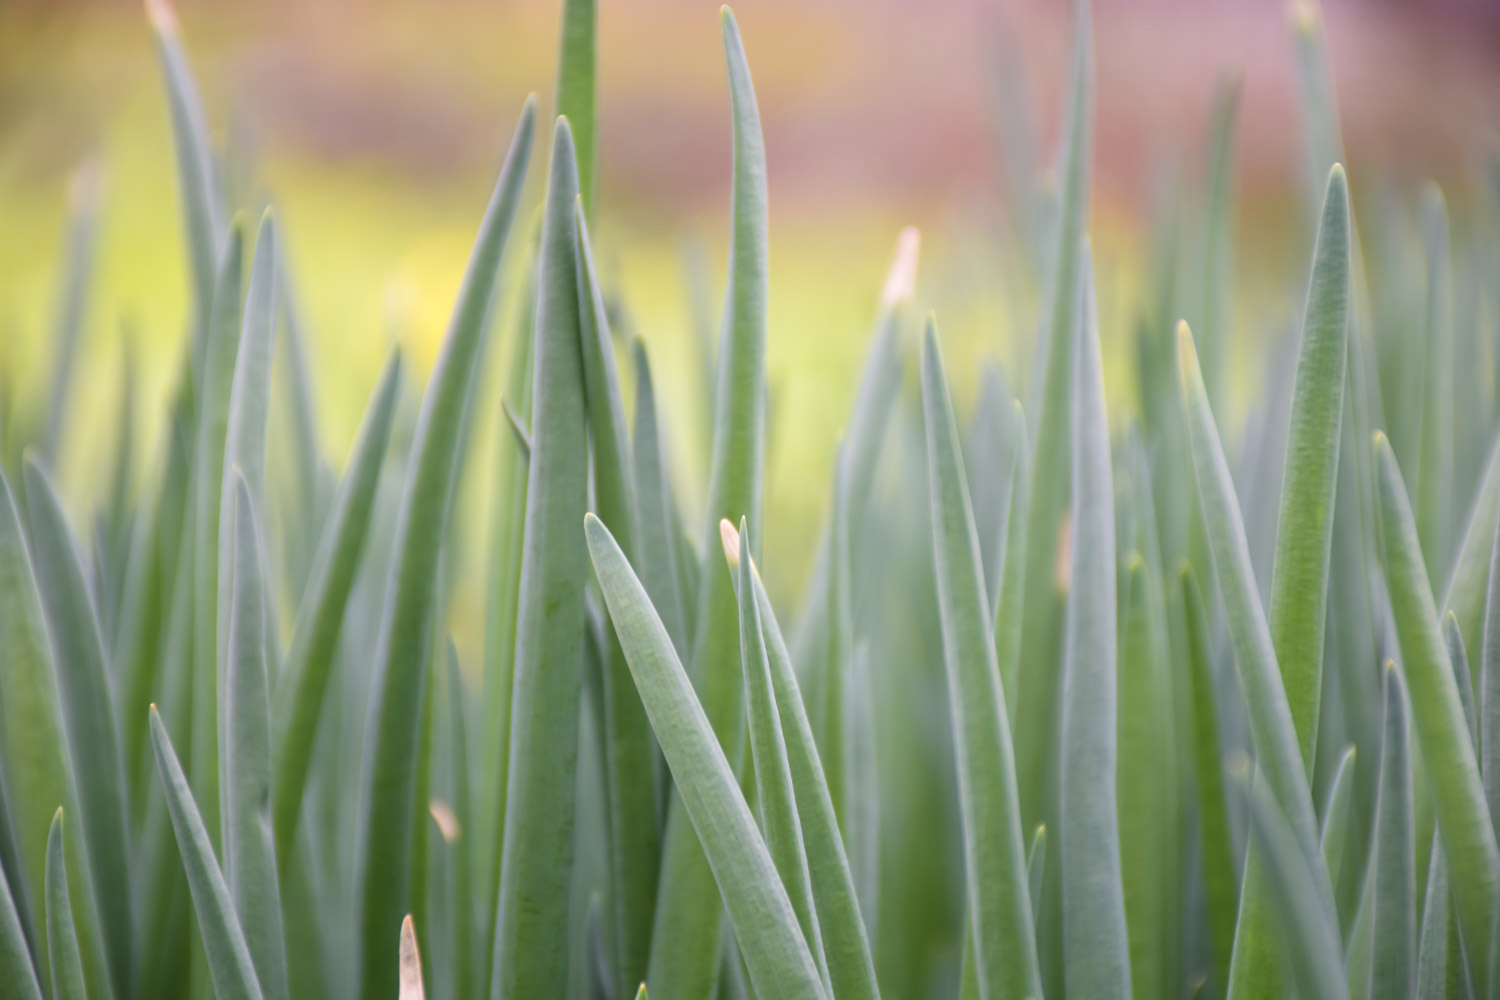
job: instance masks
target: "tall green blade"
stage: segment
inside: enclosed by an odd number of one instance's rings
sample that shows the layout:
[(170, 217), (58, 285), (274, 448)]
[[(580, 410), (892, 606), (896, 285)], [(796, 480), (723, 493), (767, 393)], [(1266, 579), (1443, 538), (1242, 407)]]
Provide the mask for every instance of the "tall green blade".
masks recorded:
[(923, 342), (921, 378), (938, 606), (953, 728), (965, 862), (967, 901), (965, 920), (976, 944), (976, 965), (980, 996), (997, 998), (1041, 995), (1034, 924), (1028, 889), (1012, 742), (991, 632), (978, 544), (960, 452), (958, 433), (938, 345), (934, 320), (929, 314)]
[(46, 916), (52, 1000), (86, 1000), (87, 992), (81, 954), (72, 911), (63, 840), (63, 809), (59, 807), (50, 828), (47, 847), (46, 879)]
[[(45, 898), (46, 817), (62, 804), (77, 813), (75, 780), (61, 704), (61, 692), (56, 682), (34, 573), (10, 485), (0, 473), (0, 664), (0, 784), (6, 792), (4, 809), (17, 835), (16, 854), (23, 864), (10, 872), (16, 896), (36, 900)], [(109, 992), (110, 986), (92, 880), (89, 876), (84, 838), (74, 822), (65, 836), (66, 856), (74, 874), (68, 885), (91, 991), (100, 997)]]
[(225, 226), (206, 121), (197, 87), (181, 45), (176, 17), (165, 0), (150, 0), (146, 6), (155, 32), (159, 58), (162, 64), (172, 121), (178, 176), (188, 248), (188, 260), (196, 310), (196, 339), (206, 335), (207, 318), (214, 297), (216, 265)]
[[(1489, 943), (1495, 923), (1494, 900), (1500, 888), (1500, 851), (1485, 800), (1473, 744), (1469, 739), (1458, 692), (1449, 664), (1407, 494), (1386, 436), (1376, 433), (1374, 446), (1379, 474), (1380, 511), (1391, 609), (1402, 656), (1401, 665), (1410, 697), (1418, 744), (1424, 759), (1449, 871), (1455, 873), (1451, 888), (1464, 941)], [(1486, 949), (1474, 947), (1465, 952), (1471, 982), (1482, 996), (1490, 977)]]
[(1212, 406), (1222, 405), (1226, 360), (1230, 344), (1230, 319), (1233, 314), (1235, 215), (1235, 139), (1242, 85), (1239, 76), (1220, 81), (1214, 92), (1211, 119), (1203, 244), (1203, 296), (1199, 345), (1206, 384)]
[(1424, 372), (1420, 432), (1419, 466), (1414, 477), (1416, 489), (1414, 511), (1428, 578), (1439, 579), (1447, 572), (1454, 466), (1454, 344), (1452, 292), (1449, 274), (1448, 213), (1441, 189), (1429, 184), (1422, 193), (1421, 221), (1426, 261), (1426, 338), (1423, 346)]
[(1091, 10), (1088, 1), (1075, 4), (1074, 38), (1067, 97), (1061, 131), (1062, 149), (1058, 168), (1058, 205), (1039, 348), (1038, 381), (1034, 384), (1031, 495), (1027, 517), (1027, 545), (1016, 718), (1025, 722), (1017, 730), (1017, 773), (1025, 827), (1055, 818), (1051, 805), (1058, 758), (1057, 730), (1061, 687), (1060, 651), (1061, 595), (1056, 583), (1064, 520), (1068, 512), (1074, 339), (1084, 234), (1088, 228), (1092, 141), (1093, 67)]
[(274, 693), (272, 723), (274, 778), (272, 785), (275, 852), (283, 871), (292, 850), (310, 768), (320, 718), (351, 593), (366, 542), (400, 388), (401, 362), (399, 351), (393, 350), (377, 383), (360, 426), (344, 478), (334, 498), (304, 591), (291, 644)]
[(1130, 996), (1130, 957), (1123, 894), (1116, 794), (1116, 629), (1114, 497), (1091, 261), (1085, 250), (1080, 281), (1081, 305), (1073, 354), (1076, 364), (1073, 383), (1071, 557), (1065, 620), (1065, 671), (1061, 709), (1061, 801), (1060, 856), (1066, 988), (1074, 996)]
[(788, 650), (763, 583), (752, 561), (750, 569), (771, 672), (772, 686), (794, 788), (801, 831), (831, 988), (831, 995), (842, 1000), (875, 1000), (879, 995), (870, 947), (850, 864), (820, 760), (813, 731)]
[(1016, 441), (1010, 479), (1010, 494), (998, 592), (991, 598), (996, 607), (994, 617), (994, 638), (1002, 690), (1013, 729), (1019, 700), (1018, 691), (1022, 637), (1027, 540), (1026, 534), (1031, 487), (1031, 460), (1026, 419), (1019, 401), (1013, 403), (1013, 424)]
[(1376, 821), (1376, 846), (1372, 869), (1374, 918), (1370, 997), (1374, 1000), (1411, 997), (1415, 984), (1416, 961), (1415, 856), (1411, 773), (1405, 695), (1393, 663), (1385, 667), (1385, 718)]
[[(1211, 559), (1222, 601), (1258, 765), (1263, 779), (1317, 876), (1312, 890), (1333, 913), (1330, 886), (1322, 862), (1308, 781), (1293, 719), (1255, 581), (1239, 506), (1204, 388), (1191, 334), (1184, 322), (1178, 326), (1178, 363), (1192, 462)], [(1274, 996), (1280, 991), (1273, 908), (1263, 859), (1253, 845), (1248, 858), (1229, 978), (1229, 995), (1236, 998)]]
[(261, 535), (251, 488), (238, 464), (230, 471), (236, 497), (229, 518), (233, 532), (230, 554), (231, 592), (225, 696), (225, 750), (222, 779), (228, 806), (224, 834), (227, 881), (257, 974), (267, 1000), (285, 1000), (289, 993), (281, 901), (271, 822), (272, 769), (269, 708), (267, 582), (261, 563)]
[(1495, 530), (1493, 537), (1482, 636), (1479, 710), (1480, 758), (1486, 807), (1492, 826), (1500, 822), (1500, 530)]
[(576, 217), (577, 173), (568, 120), (557, 119), (540, 254), (530, 461), (514, 666), (514, 685), (501, 884), (494, 939), (491, 991), (492, 1000), (563, 995), (568, 981), (568, 887), (573, 858), (573, 831), (584, 618), (585, 550), (577, 525), (585, 511), (588, 475), (584, 375), (582, 365)]
[(1186, 562), (1179, 572), (1187, 637), (1187, 655), (1192, 707), (1193, 764), (1198, 793), (1203, 859), (1203, 878), (1213, 967), (1220, 983), (1227, 983), (1237, 918), (1238, 896), (1234, 848), (1226, 803), (1223, 756), (1211, 656), (1211, 635), (1209, 621), (1195, 576)]
[(75, 408), (70, 406), (72, 378), (78, 343), (81, 335), (95, 263), (98, 227), (102, 198), (102, 178), (96, 165), (86, 164), (72, 177), (68, 194), (70, 222), (57, 315), (52, 336), (54, 355), (46, 421), (41, 438), (41, 454), (50, 462), (55, 463), (66, 419)]
[(213, 847), (175, 752), (154, 704), (150, 709), (150, 734), (160, 779), (198, 919), (198, 926), (215, 994), (222, 1000), (262, 1000), (261, 992), (246, 942), (235, 912), (230, 893), (215, 858)]
[(743, 518), (738, 531), (726, 520), (721, 522), (722, 548), (730, 570), (735, 576), (744, 675), (747, 718), (757, 799), (766, 846), (788, 896), (805, 941), (826, 988), (830, 988), (794, 790), (755, 590), (747, 524)]
[(1312, 774), (1317, 736), (1334, 511), (1349, 325), (1349, 203), (1344, 170), (1336, 164), (1329, 174), (1307, 296), (1286, 450), (1269, 611), (1269, 628), (1306, 771)]
[(21, 1000), (43, 1000), (43, 995), (32, 964), (31, 957), (9, 884), (8, 875), (0, 869), (0, 987), (4, 988), (6, 995)]
[(590, 514), (584, 522), (590, 556), (631, 672), (670, 767), (685, 810), (693, 824), (718, 885), (756, 994), (763, 997), (820, 998), (827, 996), (778, 872), (739, 788), (736, 777), (644, 589), (605, 526)]
[(653, 379), (645, 344), (637, 338), (632, 349), (636, 385), (635, 416), (632, 437), (633, 472), (637, 491), (639, 543), (635, 561), (641, 568), (641, 577), (671, 636), (680, 656), (688, 656), (686, 591), (679, 573), (676, 549), (682, 543), (665, 462), (665, 447), (658, 415)]
[(32, 457), (25, 461), (27, 508), (36, 580), (50, 640), (63, 718), (77, 790), (80, 822), (84, 835), (114, 993), (127, 997), (132, 982), (129, 856), (124, 770), (114, 722), (108, 671), (84, 570), (61, 507), (48, 476)]
[(598, 97), (596, 43), (597, 0), (564, 0), (563, 6), (556, 88), (556, 115), (567, 118), (572, 129), (578, 167), (578, 186), (586, 212), (593, 214), (597, 165), (597, 137), (596, 108)]
[(407, 478), (392, 538), (393, 553), (372, 674), (356, 842), (355, 995), (382, 995), (395, 983), (396, 969), (389, 959), (390, 938), (410, 908), (411, 818), (417, 806), (415, 763), (441, 541), (445, 536), (458, 462), (458, 438), (468, 389), (487, 324), (496, 275), (519, 195), (531, 144), (535, 114), (533, 99), (524, 107), (505, 164), (481, 225), (445, 341), (424, 397), (407, 466)]
[(1345, 854), (1348, 841), (1351, 801), (1355, 779), (1356, 746), (1352, 744), (1346, 748), (1336, 771), (1322, 819), (1320, 841), (1326, 868), (1332, 880), (1337, 883), (1343, 876)]
[[(719, 519), (743, 517), (760, 524), (765, 444), (765, 365), (768, 251), (765, 151), (754, 90), (737, 24), (726, 6), (721, 19), (731, 101), (734, 157), (729, 267), (715, 397), (714, 440), (700, 552), (709, 553), (717, 543)], [(698, 837), (676, 796), (667, 810), (660, 883), (648, 980), (661, 997), (698, 997), (710, 995), (718, 977), (723, 905)], [(728, 573), (705, 569), (697, 594), (695, 620), (704, 625), (695, 632), (690, 674), (707, 716), (732, 767), (737, 771), (744, 752), (744, 707), (733, 587)]]
[(1252, 831), (1261, 856), (1279, 923), (1278, 933), (1299, 995), (1334, 1000), (1350, 996), (1343, 968), (1337, 925), (1316, 884), (1321, 875), (1311, 864), (1297, 833), (1276, 802), (1268, 787), (1257, 778), (1246, 791)]
[[(647, 717), (611, 630), (603, 667), (606, 786), (608, 798), (611, 898), (613, 908), (615, 992), (623, 995), (645, 978), (650, 954), (650, 937), (659, 875), (660, 835), (657, 814), (656, 754)], [(581, 199), (576, 205), (579, 330), (597, 515), (614, 531), (628, 557), (637, 553), (642, 514), (638, 506), (633, 462), (604, 301), (595, 268)]]
[[(188, 768), (197, 796), (205, 802), (218, 802), (217, 626), (218, 618), (220, 531), (223, 474), (232, 397), (244, 323), (243, 264), (246, 220), (238, 213), (232, 220), (218, 267), (213, 304), (202, 349), (203, 359), (198, 381), (198, 413), (190, 477), (191, 516), (184, 534), (192, 543), (182, 546), (192, 560), (190, 596), (192, 613), (190, 671), (193, 677), (192, 746), (205, 748), (189, 756)], [(218, 843), (221, 815), (216, 807), (204, 818), (211, 836)], [(263, 293), (267, 276), (262, 266), (260, 277)]]

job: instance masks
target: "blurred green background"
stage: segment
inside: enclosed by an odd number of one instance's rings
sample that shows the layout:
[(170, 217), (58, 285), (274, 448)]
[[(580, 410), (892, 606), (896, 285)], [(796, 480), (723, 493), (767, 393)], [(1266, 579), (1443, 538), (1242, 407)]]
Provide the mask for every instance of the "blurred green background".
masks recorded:
[[(1070, 4), (1040, 0), (750, 0), (737, 9), (759, 97), (769, 156), (772, 237), (769, 366), (772, 398), (765, 549), (772, 590), (786, 600), (799, 595), (882, 278), (901, 225), (924, 231), (918, 305), (937, 310), (960, 404), (974, 397), (979, 363), (995, 359), (1021, 392), (1029, 377), (1037, 278), (1019, 246), (1013, 192), (1046, 180), (1061, 99)], [(551, 97), (559, 5), (553, 0), (184, 2), (177, 11), (237, 204), (272, 202), (279, 212), (309, 344), (323, 451), (340, 463), (391, 340), (404, 345), (416, 380), (426, 380), (503, 146), (527, 91)], [(139, 482), (150, 475), (186, 322), (186, 269), (166, 104), (146, 16), (134, 1), (0, 3), (0, 378), (27, 408), (47, 392), (70, 177), (91, 162), (104, 184), (97, 273), (86, 316), (73, 396), (87, 408), (69, 421), (57, 469), (80, 525), (104, 487), (107, 447), (127, 349), (141, 374)], [(1121, 421), (1134, 406), (1126, 335), (1149, 301), (1152, 230), (1197, 211), (1206, 156), (1208, 111), (1215, 85), (1236, 73), (1244, 85), (1237, 153), (1239, 197), (1231, 409), (1241, 414), (1261, 389), (1264, 361), (1295, 311), (1309, 243), (1296, 202), (1302, 153), (1289, 10), (1279, 3), (1243, 0), (1097, 0), (1094, 231), (1110, 406)], [(686, 0), (605, 0), (600, 5), (600, 185), (596, 244), (607, 283), (652, 353), (684, 502), (693, 511), (706, 473), (707, 421), (702, 408), (700, 329), (717, 329), (727, 233), (730, 137), (716, 4)], [(1356, 194), (1371, 185), (1439, 178), (1454, 200), (1457, 231), (1491, 129), (1500, 124), (1500, 13), (1482, 0), (1347, 2), (1323, 9)], [(481, 517), (499, 407), (486, 403), (466, 481), (465, 512)], [(514, 275), (499, 309), (494, 368), (517, 324)], [(459, 587), (455, 615), (472, 615), (479, 587)], [(709, 295), (695, 305), (687, 275), (697, 266)]]

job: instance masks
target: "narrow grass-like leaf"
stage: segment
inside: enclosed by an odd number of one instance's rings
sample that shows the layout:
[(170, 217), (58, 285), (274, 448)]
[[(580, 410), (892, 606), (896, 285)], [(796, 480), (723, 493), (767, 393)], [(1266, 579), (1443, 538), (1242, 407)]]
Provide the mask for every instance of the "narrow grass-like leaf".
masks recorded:
[(377, 383), (360, 426), (344, 478), (334, 498), (303, 594), (289, 651), (275, 687), (272, 722), (274, 778), (271, 789), (277, 863), (284, 871), (291, 853), (311, 763), (316, 734), (351, 593), (366, 542), (400, 388), (401, 358), (394, 349)]
[(1123, 892), (1116, 795), (1117, 662), (1115, 541), (1111, 463), (1090, 255), (1085, 249), (1080, 282), (1081, 301), (1073, 357), (1071, 562), (1065, 620), (1065, 672), (1061, 709), (1061, 826), (1059, 838), (1067, 992), (1080, 997), (1130, 996), (1130, 957)]
[(1483, 624), (1480, 672), (1480, 758), (1485, 801), (1492, 826), (1500, 823), (1500, 528), (1494, 531)]
[(207, 319), (215, 293), (215, 273), (224, 225), (207, 125), (198, 90), (180, 42), (177, 20), (166, 0), (149, 0), (146, 7), (155, 31), (158, 54), (163, 67), (172, 122), (178, 174), (189, 253), (189, 264), (200, 331), (196, 337), (206, 336)]
[[(659, 872), (660, 834), (657, 813), (656, 754), (647, 717), (615, 639), (608, 640), (603, 665), (605, 759), (614, 939), (612, 991), (622, 995), (646, 975)], [(583, 203), (580, 198), (575, 207), (579, 333), (597, 515), (611, 527), (628, 558), (637, 554), (640, 519), (629, 438), (602, 291), (596, 274)]]
[(1355, 777), (1356, 746), (1352, 744), (1346, 748), (1335, 773), (1322, 819), (1320, 841), (1326, 869), (1329, 873), (1331, 880), (1339, 880), (1342, 876), (1345, 853), (1349, 836), (1350, 809)]
[(70, 406), (72, 377), (95, 264), (98, 226), (102, 199), (102, 177), (96, 164), (85, 164), (72, 177), (68, 193), (70, 222), (57, 315), (52, 336), (54, 352), (47, 416), (40, 445), (41, 453), (49, 462), (55, 462), (66, 419), (75, 408)]
[[(715, 394), (714, 439), (700, 552), (711, 553), (717, 543), (719, 519), (743, 517), (760, 524), (765, 446), (765, 368), (768, 252), (765, 150), (754, 90), (737, 24), (726, 6), (721, 17), (733, 122), (733, 173), (729, 270)], [(660, 883), (648, 979), (661, 997), (707, 996), (717, 979), (723, 907), (710, 869), (691, 824), (675, 796), (667, 811)], [(743, 758), (744, 707), (733, 586), (727, 572), (704, 570), (697, 594), (695, 620), (704, 626), (696, 630), (690, 671), (705, 712), (734, 770)]]
[(1034, 389), (1031, 494), (1027, 516), (1027, 544), (1016, 718), (1026, 723), (1017, 730), (1017, 773), (1023, 821), (1029, 826), (1054, 817), (1051, 808), (1058, 756), (1058, 724), (1063, 672), (1060, 668), (1061, 595), (1056, 581), (1069, 495), (1071, 418), (1074, 376), (1074, 330), (1078, 317), (1081, 258), (1090, 210), (1093, 86), (1091, 4), (1081, 1), (1074, 6), (1076, 20), (1066, 103), (1061, 127), (1062, 147), (1058, 168), (1058, 204), (1038, 360)]
[(229, 889), (218, 866), (208, 833), (157, 709), (154, 705), (150, 709), (150, 735), (155, 754), (158, 772), (192, 897), (214, 991), (221, 1000), (261, 1000), (262, 994), (241, 927), (236, 917)]
[(0, 868), (0, 985), (7, 996), (12, 996), (19, 1000), (44, 1000), (32, 962), (30, 953), (6, 872)]
[(1225, 360), (1228, 353), (1234, 279), (1235, 203), (1235, 138), (1243, 81), (1238, 76), (1220, 81), (1213, 94), (1204, 214), (1202, 328), (1199, 332), (1199, 347), (1207, 390), (1212, 405), (1219, 405), (1223, 399)]
[[(208, 802), (218, 802), (218, 760), (217, 667), (216, 631), (218, 623), (219, 567), (223, 470), (232, 396), (244, 318), (242, 297), (245, 218), (238, 214), (232, 219), (218, 266), (212, 308), (202, 346), (203, 357), (197, 384), (198, 409), (189, 490), (192, 508), (185, 533), (192, 543), (183, 546), (191, 560), (192, 652), (189, 666), (195, 682), (190, 687), (194, 702), (192, 744), (206, 749), (189, 757), (188, 768), (198, 798)], [(218, 842), (221, 816), (217, 807), (204, 817), (211, 836)]]
[(270, 812), (272, 781), (268, 665), (267, 583), (261, 561), (261, 534), (251, 487), (237, 464), (229, 475), (236, 494), (230, 517), (233, 532), (229, 563), (232, 573), (225, 699), (225, 750), (222, 780), (228, 805), (224, 835), (227, 881), (266, 1000), (285, 1000), (289, 993), (285, 939)]
[[(1202, 381), (1192, 337), (1185, 323), (1178, 325), (1178, 360), (1192, 462), (1210, 555), (1222, 600), (1260, 773), (1316, 874), (1312, 890), (1333, 913), (1331, 888), (1323, 868), (1315, 816), (1295, 727), (1254, 576), (1239, 506)], [(1230, 996), (1238, 998), (1264, 996), (1277, 990), (1278, 974), (1272, 901), (1268, 897), (1262, 860), (1253, 846), (1248, 858), (1230, 971)]]
[(1327, 600), (1349, 324), (1350, 213), (1346, 179), (1342, 166), (1335, 165), (1329, 175), (1308, 289), (1286, 449), (1269, 610), (1269, 629), (1305, 767), (1312, 774), (1317, 737)]
[[(1449, 870), (1457, 875), (1452, 882), (1453, 896), (1464, 941), (1489, 943), (1495, 923), (1494, 901), (1500, 886), (1500, 850), (1486, 805), (1475, 754), (1444, 645), (1406, 491), (1386, 436), (1376, 433), (1374, 449), (1378, 468), (1387, 585), (1417, 737), (1425, 764)], [(1471, 947), (1465, 953), (1471, 982), (1482, 996), (1489, 980), (1487, 948)]]
[(790, 900), (805, 941), (826, 987), (829, 983), (790, 768), (775, 696), (753, 579), (747, 525), (743, 518), (738, 531), (726, 520), (721, 522), (722, 546), (730, 571), (735, 574), (746, 696), (747, 719), (759, 810), (766, 846)]
[[(228, 404), (222, 469), (202, 470), (218, 480), (216, 614), (213, 633), (216, 637), (216, 691), (228, 690), (229, 630), (234, 587), (232, 557), (236, 541), (234, 468), (239, 468), (257, 508), (265, 509), (265, 467), (272, 356), (275, 339), (277, 270), (277, 233), (269, 209), (260, 221)], [(217, 697), (218, 751), (221, 759), (228, 754), (228, 698)], [(196, 699), (196, 691), (207, 683), (202, 656), (204, 644), (195, 631), (200, 652), (195, 677), (195, 712), (214, 702)], [(220, 797), (227, 820), (228, 791), (220, 787)], [(267, 622), (274, 621), (272, 605), (263, 611)], [(257, 524), (257, 544), (267, 550)], [(203, 617), (198, 617), (194, 628), (206, 627)], [(276, 990), (267, 984), (267, 989), (274, 997)]]
[(46, 919), (52, 1000), (86, 1000), (87, 994), (81, 953), (72, 911), (63, 839), (64, 810), (60, 807), (54, 817), (48, 836), (46, 871)]
[(788, 650), (760, 575), (752, 561), (750, 568), (771, 674), (774, 695), (796, 798), (798, 815), (832, 994), (840, 1000), (875, 1000), (879, 995), (871, 951), (849, 860), (824, 775), (814, 735)]
[(933, 319), (929, 314), (924, 336), (921, 377), (937, 594), (953, 728), (967, 883), (966, 922), (975, 942), (977, 979), (981, 997), (1020, 997), (1040, 994), (1034, 924), (1028, 890), (1012, 742), (992, 637), (978, 545), (959, 448), (959, 440)]
[(80, 817), (115, 994), (127, 996), (131, 982), (129, 844), (126, 823), (125, 778), (110, 700), (110, 685), (103, 649), (83, 567), (60, 504), (48, 476), (31, 456), (25, 462), (27, 506), (37, 587), (46, 620), (77, 791)]
[[(1427, 889), (1421, 917), (1420, 936), (1416, 957), (1415, 996), (1419, 1000), (1441, 1000), (1451, 995), (1461, 997), (1467, 996), (1466, 983), (1462, 983), (1463, 971), (1461, 963), (1454, 960), (1461, 953), (1449, 944), (1457, 944), (1456, 928), (1453, 919), (1448, 873), (1440, 838), (1433, 836), (1429, 857)], [(1455, 983), (1450, 994), (1450, 983), (1456, 978), (1462, 985)]]
[(594, 206), (597, 165), (596, 140), (597, 133), (596, 110), (598, 95), (596, 45), (597, 0), (564, 0), (562, 18), (556, 88), (556, 115), (567, 118), (572, 128), (578, 167), (579, 189), (585, 210), (591, 214)]
[(1464, 720), (1472, 741), (1478, 751), (1478, 722), (1471, 670), (1461, 630), (1455, 614), (1451, 611), (1444, 611), (1442, 618), (1442, 629), (1444, 641), (1459, 698)]
[(1046, 854), (1046, 825), (1037, 825), (1027, 857), (1028, 884), (1030, 899), (1034, 915), (1040, 910), (1041, 896), (1045, 876)]
[(1411, 764), (1405, 696), (1394, 664), (1388, 663), (1384, 671), (1385, 716), (1376, 822), (1376, 849), (1373, 861), (1374, 923), (1370, 996), (1373, 1000), (1397, 1000), (1411, 996), (1415, 983), (1416, 962), (1415, 851), (1413, 821)]
[(996, 606), (994, 616), (994, 640), (1002, 689), (1013, 730), (1019, 699), (1018, 689), (1022, 640), (1028, 513), (1031, 490), (1030, 476), (1032, 464), (1025, 413), (1017, 400), (1013, 405), (1013, 432), (1016, 438), (1010, 484), (1010, 495), (998, 591), (991, 599)]
[(1223, 756), (1211, 656), (1211, 635), (1207, 613), (1192, 569), (1184, 563), (1180, 572), (1192, 708), (1193, 763), (1198, 793), (1203, 861), (1203, 878), (1212, 956), (1220, 983), (1227, 982), (1237, 919), (1238, 893), (1234, 850), (1226, 803)]
[(530, 431), (520, 416), (511, 405), (508, 399), (502, 398), (501, 403), (502, 411), (517, 446), (525, 462), (529, 465), (531, 450), (531, 438)]
[(665, 448), (658, 416), (654, 385), (645, 344), (636, 338), (632, 350), (636, 389), (635, 412), (631, 448), (636, 486), (639, 536), (635, 562), (641, 569), (641, 577), (681, 656), (689, 655), (685, 588), (678, 571), (677, 547), (682, 544), (664, 458)]
[(1500, 513), (1500, 435), (1491, 448), (1468, 518), (1463, 540), (1456, 555), (1452, 574), (1448, 580), (1442, 606), (1457, 616), (1467, 648), (1481, 649), (1485, 639), (1490, 575), (1497, 518)]
[(1265, 869), (1279, 922), (1279, 933), (1299, 995), (1334, 1000), (1349, 997), (1336, 922), (1316, 884), (1323, 875), (1312, 866), (1293, 825), (1288, 821), (1266, 785), (1256, 778), (1246, 791), (1252, 830), (1265, 862)]
[(1421, 201), (1421, 223), (1426, 259), (1426, 339), (1421, 343), (1424, 368), (1418, 468), (1413, 477), (1415, 483), (1414, 512), (1428, 576), (1432, 580), (1447, 572), (1450, 508), (1454, 471), (1454, 344), (1452, 292), (1449, 275), (1448, 212), (1441, 190), (1433, 183), (1423, 189)]
[(420, 714), (441, 540), (445, 537), (459, 455), (457, 445), (466, 397), (490, 311), (496, 273), (508, 235), (530, 151), (535, 115), (534, 100), (528, 100), (479, 232), (444, 344), (423, 401), (407, 466), (407, 478), (392, 541), (393, 553), (372, 674), (356, 848), (356, 994), (376, 995), (389, 992), (398, 972), (389, 959), (390, 938), (410, 908), (411, 817), (416, 809), (414, 759), (421, 725)]
[(762, 997), (822, 998), (826, 995), (786, 891), (726, 757), (647, 594), (605, 526), (591, 514), (584, 520), (588, 547), (602, 591), (633, 676), (680, 793), (682, 805), (694, 825), (718, 885), (755, 991)]
[(493, 945), (492, 1000), (564, 995), (568, 980), (568, 884), (574, 855), (573, 835), (584, 618), (585, 550), (577, 525), (586, 509), (588, 476), (584, 373), (582, 367), (576, 218), (577, 172), (568, 120), (558, 119), (553, 133), (552, 158), (541, 247), (534, 357), (532, 440), (516, 636), (507, 797), (500, 892)]

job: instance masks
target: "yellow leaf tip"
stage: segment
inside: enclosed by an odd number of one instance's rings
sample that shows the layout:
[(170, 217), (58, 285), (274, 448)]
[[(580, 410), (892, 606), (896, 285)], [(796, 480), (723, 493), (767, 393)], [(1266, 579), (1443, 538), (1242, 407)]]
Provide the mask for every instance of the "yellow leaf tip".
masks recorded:
[(445, 842), (450, 845), (460, 841), (462, 834), (462, 829), (457, 815), (447, 802), (435, 797), (429, 800), (429, 812), (437, 826)]
[(407, 914), (402, 921), (400, 937), (399, 958), (399, 1000), (425, 1000), (425, 992), (423, 984), (420, 957), (411, 914)]
[(178, 20), (174, 10), (166, 0), (145, 0), (145, 9), (148, 17), (156, 31), (162, 35), (175, 37), (178, 31)]
[(901, 230), (897, 242), (896, 252), (882, 292), (881, 305), (888, 308), (910, 300), (913, 296), (920, 252), (921, 233), (915, 226), (907, 226)]
[(726, 560), (731, 570), (738, 570), (740, 562), (739, 556), (740, 544), (740, 536), (738, 531), (729, 519), (721, 519), (719, 526), (721, 540)]

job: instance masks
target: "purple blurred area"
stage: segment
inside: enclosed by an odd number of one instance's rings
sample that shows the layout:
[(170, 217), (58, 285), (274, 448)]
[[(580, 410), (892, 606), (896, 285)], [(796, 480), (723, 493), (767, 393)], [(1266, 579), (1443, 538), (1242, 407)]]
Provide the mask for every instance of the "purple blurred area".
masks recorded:
[[(995, 112), (1007, 93), (1026, 103), (1046, 163), (1058, 114), (1072, 4), (1050, 0), (750, 0), (737, 8), (761, 101), (776, 203), (781, 210), (879, 203), (900, 210), (994, 190), (1003, 161)], [(367, 161), (426, 181), (488, 168), (499, 136), (525, 91), (550, 92), (558, 5), (552, 0), (331, 0), (211, 3), (189, 0), (179, 10), (210, 104), (232, 121), (238, 140), (270, 154), (330, 162)], [(1243, 77), (1239, 176), (1245, 197), (1286, 189), (1296, 180), (1301, 134), (1288, 7), (1274, 0), (1096, 0), (1098, 194), (1102, 204), (1138, 205), (1165, 158), (1198, 162), (1213, 85), (1227, 73)], [(1500, 4), (1477, 0), (1336, 0), (1323, 6), (1350, 160), (1407, 177), (1465, 175), (1500, 117)], [(729, 152), (716, 5), (698, 0), (602, 0), (600, 16), (602, 179), (606, 197), (649, 215), (694, 212), (719, 205)], [(0, 7), (0, 143), (27, 145), (23, 161), (39, 172), (67, 168), (79, 160), (116, 103), (155, 74), (146, 23), (136, 3), (44, 1)]]

